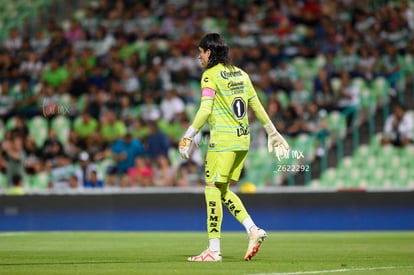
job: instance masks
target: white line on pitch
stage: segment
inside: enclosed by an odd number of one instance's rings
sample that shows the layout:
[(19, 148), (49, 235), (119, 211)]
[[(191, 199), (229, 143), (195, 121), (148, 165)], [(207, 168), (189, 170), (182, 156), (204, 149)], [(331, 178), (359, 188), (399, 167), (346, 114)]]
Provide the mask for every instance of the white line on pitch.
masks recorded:
[(250, 274), (253, 275), (293, 275), (312, 274), (335, 273), (344, 272), (364, 271), (381, 270), (399, 269), (403, 269), (407, 268), (409, 269), (414, 268), (414, 266), (384, 266), (382, 267), (357, 268), (337, 269), (325, 270), (303, 271), (293, 272), (288, 272), (264, 273)]
[(0, 237), (16, 236), (21, 235), (27, 235), (31, 233), (28, 232), (0, 232)]

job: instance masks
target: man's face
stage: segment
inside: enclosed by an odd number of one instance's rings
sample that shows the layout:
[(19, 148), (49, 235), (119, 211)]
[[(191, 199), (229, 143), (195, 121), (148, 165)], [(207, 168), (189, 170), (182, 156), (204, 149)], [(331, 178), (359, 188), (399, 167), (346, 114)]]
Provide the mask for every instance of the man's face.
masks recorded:
[(211, 52), (208, 48), (205, 52), (201, 47), (197, 48), (199, 49), (199, 57), (201, 65), (205, 68), (208, 66), (208, 62)]
[(394, 109), (394, 113), (400, 120), (404, 115), (404, 110), (400, 107), (395, 107)]

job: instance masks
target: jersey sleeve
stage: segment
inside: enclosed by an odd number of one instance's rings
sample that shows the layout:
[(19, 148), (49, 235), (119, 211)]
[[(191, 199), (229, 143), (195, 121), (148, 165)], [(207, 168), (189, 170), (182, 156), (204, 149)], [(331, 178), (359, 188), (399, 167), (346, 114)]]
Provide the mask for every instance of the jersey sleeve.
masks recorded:
[(270, 121), (270, 119), (263, 106), (258, 97), (249, 77), (247, 75), (248, 82), (247, 80), (248, 86), (247, 84), (248, 92), (248, 103), (250, 107), (251, 107), (259, 121), (260, 121), (262, 125), (267, 125)]
[(206, 70), (203, 74), (201, 80), (201, 89), (207, 88), (212, 90), (217, 91), (217, 85), (214, 78), (213, 77), (211, 73), (211, 70)]
[(207, 121), (211, 113), (216, 90), (216, 84), (214, 80), (209, 73), (209, 69), (203, 73), (201, 80), (201, 85), (202, 93), (200, 107), (198, 110), (193, 122), (192, 127), (197, 130), (201, 129)]

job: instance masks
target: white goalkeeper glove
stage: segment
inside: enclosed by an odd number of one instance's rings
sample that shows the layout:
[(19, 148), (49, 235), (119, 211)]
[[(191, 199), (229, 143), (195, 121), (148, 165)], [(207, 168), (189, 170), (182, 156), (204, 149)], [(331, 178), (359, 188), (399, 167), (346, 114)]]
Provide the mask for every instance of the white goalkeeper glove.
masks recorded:
[(184, 137), (180, 140), (179, 145), (179, 150), (180, 156), (184, 159), (188, 159), (189, 157), (189, 152), (192, 141), (192, 139), (187, 137)]
[(289, 146), (285, 139), (280, 134), (275, 127), (272, 122), (267, 123), (264, 127), (268, 135), (268, 148), (269, 152), (274, 152), (277, 158), (279, 158), (286, 154), (289, 149)]
[(194, 129), (191, 125), (187, 130), (183, 138), (180, 140), (179, 145), (178, 147), (180, 156), (184, 159), (189, 159), (189, 153), (191, 145), (193, 138), (198, 132), (198, 130)]

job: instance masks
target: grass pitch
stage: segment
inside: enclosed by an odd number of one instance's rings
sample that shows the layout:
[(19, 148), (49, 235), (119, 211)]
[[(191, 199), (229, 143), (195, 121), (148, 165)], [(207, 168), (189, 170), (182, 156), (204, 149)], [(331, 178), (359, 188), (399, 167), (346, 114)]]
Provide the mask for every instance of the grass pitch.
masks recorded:
[(201, 232), (67, 232), (30, 232), (12, 233), (0, 233), (0, 274), (163, 274), (223, 274), (227, 275), (236, 274), (298, 275), (307, 274), (414, 274), (414, 232), (334, 232), (300, 233), (268, 232), (268, 237), (263, 244), (258, 255), (249, 262), (242, 261), (248, 241), (246, 234), (241, 232), (222, 232), (222, 245), (223, 263), (186, 263), (186, 257), (200, 253), (207, 245), (206, 234)]

